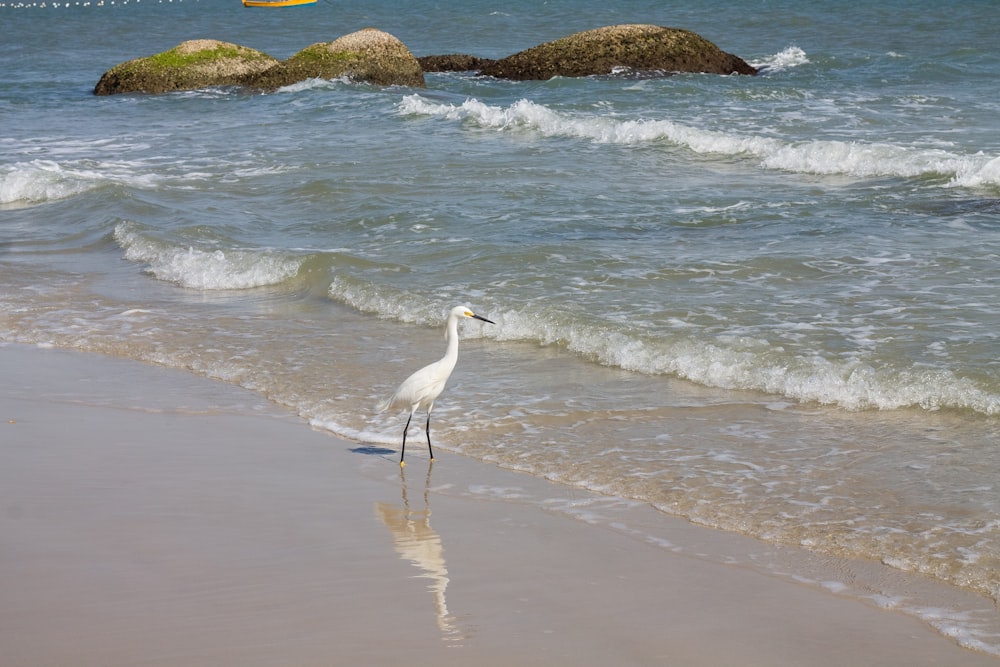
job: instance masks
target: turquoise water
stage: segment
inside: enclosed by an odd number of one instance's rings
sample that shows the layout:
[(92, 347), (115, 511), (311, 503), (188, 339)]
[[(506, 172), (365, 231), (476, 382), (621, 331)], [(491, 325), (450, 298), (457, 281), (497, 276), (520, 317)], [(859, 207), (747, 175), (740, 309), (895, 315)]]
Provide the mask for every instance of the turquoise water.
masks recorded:
[[(449, 307), (465, 302), (497, 325), (466, 325), (459, 365), (434, 414), (435, 446), (552, 479), (638, 500), (699, 523), (840, 557), (872, 559), (978, 593), (994, 607), (1000, 596), (1000, 297), (1000, 94), (997, 14), (989, 2), (806, 5), (791, 2), (623, 3), (332, 3), (287, 10), (248, 10), (233, 1), (1, 3), (3, 76), (0, 82), (0, 340), (93, 350), (182, 368), (249, 387), (342, 437), (396, 448), (405, 416), (374, 413), (374, 405), (412, 370), (443, 353), (442, 320)], [(759, 77), (618, 76), (511, 83), (462, 74), (427, 74), (427, 89), (379, 88), (339, 81), (312, 81), (263, 96), (229, 88), (156, 96), (93, 97), (92, 86), (113, 65), (199, 37), (233, 41), (284, 59), (307, 45), (371, 26), (393, 33), (417, 55), (459, 52), (494, 58), (584, 29), (631, 21), (690, 28), (762, 69)], [(1000, 653), (992, 619), (950, 616), (938, 626), (969, 646)]]

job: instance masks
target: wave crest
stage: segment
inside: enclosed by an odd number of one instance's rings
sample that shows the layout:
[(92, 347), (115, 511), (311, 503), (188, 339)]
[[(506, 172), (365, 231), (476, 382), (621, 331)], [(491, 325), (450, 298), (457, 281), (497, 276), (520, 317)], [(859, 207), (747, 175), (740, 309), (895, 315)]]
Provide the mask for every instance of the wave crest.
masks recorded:
[(1000, 395), (988, 391), (971, 380), (940, 369), (901, 369), (877, 368), (854, 361), (831, 361), (819, 356), (808, 358), (790, 357), (763, 341), (714, 337), (707, 339), (691, 333), (658, 337), (639, 335), (620, 330), (614, 323), (602, 324), (584, 323), (571, 316), (536, 315), (524, 310), (493, 311), (490, 316), (498, 325), (485, 333), (500, 340), (534, 340), (544, 345), (558, 344), (606, 365), (649, 374), (668, 374), (706, 386), (732, 390), (753, 390), (778, 395), (799, 401), (835, 405), (852, 410), (918, 408), (929, 410), (945, 408), (968, 409), (988, 415), (1000, 415)]
[(4, 168), (4, 172), (0, 174), (0, 204), (9, 204), (18, 203), (35, 204), (67, 198), (87, 191), (101, 185), (101, 179), (95, 178), (93, 174), (88, 174), (66, 169), (56, 162), (47, 160), (35, 160), (27, 163), (18, 163)]
[(761, 71), (762, 74), (766, 74), (789, 69), (810, 63), (805, 51), (799, 47), (794, 45), (790, 46), (778, 53), (750, 63), (754, 67)]
[(820, 140), (791, 142), (773, 138), (697, 128), (668, 120), (624, 120), (602, 116), (580, 116), (567, 114), (527, 100), (521, 100), (507, 107), (488, 105), (474, 99), (468, 99), (460, 105), (436, 103), (414, 94), (405, 97), (399, 107), (401, 113), (432, 116), (474, 123), (481, 126), (506, 131), (516, 130), (537, 132), (547, 137), (567, 137), (612, 144), (646, 144), (663, 141), (684, 147), (696, 153), (757, 159), (761, 168), (819, 175), (843, 175), (863, 178), (940, 176), (951, 177), (950, 186), (1000, 186), (1000, 157), (983, 154), (963, 155), (941, 150), (852, 141)]
[(304, 260), (299, 258), (290, 258), (267, 249), (218, 249), (210, 250), (173, 245), (144, 234), (136, 223), (124, 222), (117, 225), (114, 231), (114, 239), (125, 252), (125, 258), (130, 261), (145, 263), (149, 273), (158, 279), (191, 288), (205, 290), (221, 290), (246, 289), (279, 284), (297, 275)]

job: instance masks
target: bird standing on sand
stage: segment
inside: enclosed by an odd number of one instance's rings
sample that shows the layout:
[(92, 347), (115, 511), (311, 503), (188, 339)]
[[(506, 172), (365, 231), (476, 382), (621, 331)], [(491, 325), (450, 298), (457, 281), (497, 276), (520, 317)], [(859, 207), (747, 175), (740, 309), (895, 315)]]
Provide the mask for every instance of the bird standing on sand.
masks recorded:
[(457, 306), (451, 310), (446, 323), (446, 332), (447, 348), (443, 358), (420, 369), (407, 378), (390, 398), (379, 406), (379, 413), (394, 407), (404, 407), (410, 410), (410, 415), (404, 428), (400, 462), (401, 467), (405, 466), (404, 460), (407, 431), (413, 416), (420, 407), (426, 409), (427, 415), (426, 430), (430, 460), (434, 460), (430, 435), (430, 417), (434, 402), (444, 389), (458, 359), (458, 320), (465, 318), (471, 318), (493, 324), (490, 320), (475, 314), (467, 306)]

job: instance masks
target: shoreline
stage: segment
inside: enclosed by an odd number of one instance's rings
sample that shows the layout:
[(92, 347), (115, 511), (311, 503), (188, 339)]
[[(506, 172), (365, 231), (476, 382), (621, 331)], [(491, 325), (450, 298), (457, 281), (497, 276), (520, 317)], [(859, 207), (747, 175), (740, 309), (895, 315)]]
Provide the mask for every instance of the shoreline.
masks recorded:
[(0, 392), (0, 641), (9, 667), (57, 665), (331, 665), (348, 664), (535, 665), (847, 665), (998, 665), (997, 657), (966, 649), (912, 616), (823, 589), (821, 575), (809, 586), (778, 574), (800, 553), (694, 525), (642, 506), (527, 476), (448, 452), (433, 465), (417, 449), (402, 473), (393, 449), (358, 445), (317, 430), (249, 391), (181, 371), (87, 353), (0, 343), (0, 361), (7, 381)]

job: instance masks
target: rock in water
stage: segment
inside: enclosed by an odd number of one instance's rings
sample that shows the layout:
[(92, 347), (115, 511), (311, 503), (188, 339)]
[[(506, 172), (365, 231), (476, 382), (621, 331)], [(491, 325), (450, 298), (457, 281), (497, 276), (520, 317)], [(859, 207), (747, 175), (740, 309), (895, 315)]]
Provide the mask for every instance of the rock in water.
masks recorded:
[(465, 54), (446, 54), (442, 55), (433, 55), (418, 57), (418, 61), (425, 72), (454, 72), (477, 71), (494, 63), (496, 61)]
[(241, 85), (247, 80), (275, 66), (279, 61), (265, 53), (243, 46), (215, 40), (203, 39), (186, 41), (169, 50), (152, 56), (137, 58), (120, 64), (107, 71), (95, 86), (94, 93), (99, 96), (133, 92), (156, 93), (185, 90), (192, 90), (216, 86)]
[(413, 87), (425, 87), (423, 71), (418, 61), (404, 44), (391, 34), (372, 28), (368, 28), (341, 37), (331, 42), (313, 44), (248, 82), (250, 86), (267, 89), (274, 89), (312, 78), (331, 79), (345, 77), (353, 81), (382, 85), (399, 85)]
[(711, 42), (695, 33), (682, 29), (641, 24), (628, 24), (600, 28), (579, 33), (537, 46), (496, 61), (480, 70), (480, 74), (515, 80), (543, 80), (557, 76), (570, 77), (609, 74), (620, 68), (642, 71), (715, 73), (720, 74), (756, 74), (756, 70), (737, 56), (724, 52)]

